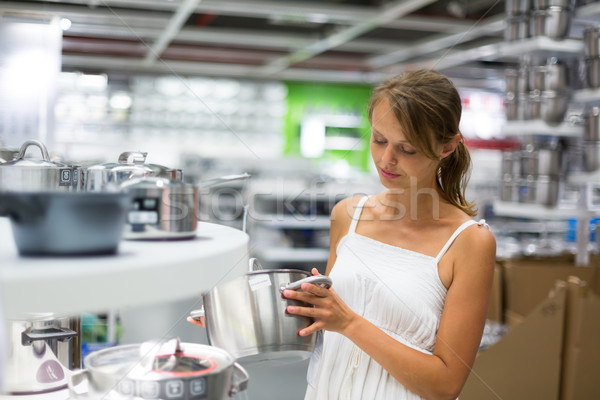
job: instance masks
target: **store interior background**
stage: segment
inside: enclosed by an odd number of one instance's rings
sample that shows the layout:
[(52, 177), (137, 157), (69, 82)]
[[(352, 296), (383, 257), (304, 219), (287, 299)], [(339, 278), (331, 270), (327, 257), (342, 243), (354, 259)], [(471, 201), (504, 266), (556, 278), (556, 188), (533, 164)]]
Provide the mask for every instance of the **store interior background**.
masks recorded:
[[(520, 254), (554, 255), (578, 252), (574, 229), (577, 218), (562, 215), (558, 218), (495, 215), (494, 204), (498, 202), (503, 178), (503, 151), (519, 149), (534, 134), (507, 129), (505, 70), (517, 68), (528, 57), (517, 50), (503, 58), (496, 55), (506, 43), (507, 17), (504, 1), (477, 0), (409, 1), (358, 0), (299, 1), (141, 0), (69, 0), (61, 1), (3, 1), (0, 5), (0, 148), (17, 149), (28, 138), (44, 141), (54, 159), (83, 166), (116, 161), (122, 151), (147, 151), (147, 161), (184, 170), (184, 180), (191, 181), (246, 171), (253, 175), (249, 182), (216, 188), (203, 206), (204, 219), (249, 231), (252, 253), (269, 267), (323, 268), (327, 257), (327, 210), (341, 197), (383, 190), (369, 160), (369, 128), (365, 107), (373, 85), (408, 68), (432, 68), (447, 74), (459, 89), (463, 102), (462, 132), (473, 155), (473, 168), (467, 195), (478, 204), (480, 218), (486, 218), (497, 236), (499, 258)], [(89, 338), (91, 345), (136, 343), (156, 337), (178, 336), (184, 341), (208, 343), (204, 332), (184, 321), (190, 310), (200, 307), (200, 297), (140, 308), (125, 308), (83, 318), (98, 336)], [(281, 365), (250, 365), (250, 398), (303, 398), (307, 361)], [(569, 36), (561, 41), (560, 55), (573, 62), (581, 58), (582, 30), (600, 20), (589, 12), (593, 4), (577, 3)], [(581, 204), (580, 188), (565, 181), (556, 209), (572, 209)], [(573, 102), (560, 126), (576, 127), (587, 104)], [(584, 232), (590, 235), (585, 251), (596, 252), (594, 219)], [(581, 151), (581, 138), (570, 134), (563, 140)], [(568, 172), (581, 172), (583, 167), (575, 155)], [(535, 62), (556, 55), (547, 49), (535, 56)], [(572, 90), (584, 89), (583, 79), (572, 81)], [(243, 204), (248, 204), (248, 223), (244, 225)], [(542, 133), (542, 140), (557, 141), (557, 136)]]

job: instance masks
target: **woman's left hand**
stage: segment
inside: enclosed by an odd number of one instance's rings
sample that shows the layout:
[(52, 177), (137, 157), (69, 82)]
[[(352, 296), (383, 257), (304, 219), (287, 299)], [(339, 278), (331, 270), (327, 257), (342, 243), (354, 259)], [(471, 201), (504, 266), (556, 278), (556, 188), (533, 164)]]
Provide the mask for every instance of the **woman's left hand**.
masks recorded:
[[(304, 283), (301, 287), (302, 291), (289, 290), (284, 290), (283, 295), (286, 298), (304, 302), (313, 305), (312, 307), (288, 306), (286, 310), (289, 314), (305, 316), (313, 318), (315, 322), (309, 326), (299, 331), (299, 336), (307, 336), (321, 329), (338, 332), (343, 334), (345, 329), (358, 317), (341, 299), (332, 288), (324, 288), (315, 284)], [(312, 268), (313, 275), (320, 275), (316, 268)]]

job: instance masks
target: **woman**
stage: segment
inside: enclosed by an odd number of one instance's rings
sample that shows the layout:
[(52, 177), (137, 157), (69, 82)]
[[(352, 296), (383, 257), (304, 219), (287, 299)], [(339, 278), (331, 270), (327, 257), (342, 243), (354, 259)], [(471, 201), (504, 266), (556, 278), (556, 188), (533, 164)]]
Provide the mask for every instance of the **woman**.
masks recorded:
[(376, 87), (369, 105), (369, 117), (372, 128), (370, 143), (372, 157), (386, 191), (369, 197), (352, 197), (337, 203), (332, 212), (330, 236), (331, 244), (326, 272), (335, 284), (331, 290), (305, 283), (300, 291), (285, 291), (284, 296), (309, 303), (315, 307), (288, 307), (288, 313), (313, 317), (315, 322), (298, 333), (302, 336), (324, 331), (322, 353), (319, 361), (319, 346), (311, 359), (306, 399), (456, 399), (468, 376), (478, 349), (486, 317), (495, 260), (495, 239), (484, 222), (473, 222), (474, 206), (465, 200), (464, 193), (470, 158), (459, 131), (462, 99), (449, 79), (433, 71), (419, 70), (404, 73)]

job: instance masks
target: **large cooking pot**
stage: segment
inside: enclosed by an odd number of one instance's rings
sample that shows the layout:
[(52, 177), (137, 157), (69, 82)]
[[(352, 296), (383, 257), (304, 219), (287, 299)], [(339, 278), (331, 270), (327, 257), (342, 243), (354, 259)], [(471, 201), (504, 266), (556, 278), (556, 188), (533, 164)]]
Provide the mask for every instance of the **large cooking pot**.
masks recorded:
[(65, 388), (72, 370), (81, 367), (80, 336), (79, 319), (50, 313), (31, 313), (7, 321), (8, 333), (8, 355), (6, 367), (5, 391), (14, 394), (28, 394), (48, 392)]
[(327, 287), (331, 287), (331, 278), (321, 275), (313, 276), (308, 271), (292, 269), (262, 269), (258, 261), (252, 257), (249, 261), (249, 272), (243, 276), (216, 286), (203, 296), (204, 310), (195, 310), (190, 314), (195, 319), (205, 315), (208, 340), (210, 344), (227, 350), (237, 358), (249, 363), (265, 360), (275, 360), (284, 361), (308, 358), (314, 349), (316, 335), (302, 336), (298, 335), (298, 331), (313, 323), (312, 318), (288, 314), (286, 310), (287, 306), (292, 305), (308, 307), (307, 303), (284, 298), (281, 293), (286, 289), (298, 290), (303, 283), (312, 283)]
[(69, 382), (71, 397), (75, 398), (84, 397), (78, 388), (83, 381), (87, 380), (89, 393), (93, 398), (140, 399), (196, 399), (217, 400), (228, 399), (237, 393), (246, 390), (249, 377), (246, 371), (225, 350), (206, 345), (187, 343), (180, 343), (178, 339), (171, 339), (166, 341), (148, 342), (141, 344), (115, 346), (90, 353), (84, 358), (84, 369), (74, 373)]
[(182, 170), (169, 168), (158, 164), (146, 164), (147, 152), (124, 152), (120, 154), (117, 163), (107, 163), (88, 167), (85, 172), (85, 187), (87, 191), (102, 191), (108, 188), (118, 186), (127, 181), (147, 177), (157, 177), (178, 180), (182, 180)]
[(120, 186), (128, 192), (132, 200), (132, 205), (128, 215), (124, 235), (125, 239), (183, 239), (195, 237), (199, 212), (200, 189), (227, 182), (249, 178), (250, 174), (240, 174), (238, 175), (230, 175), (203, 181), (195, 185), (176, 180), (156, 177), (150, 177), (132, 180), (124, 183)]
[[(69, 191), (73, 190), (77, 187), (77, 183), (74, 179), (73, 168), (68, 165), (51, 161), (47, 150), (45, 146), (42, 142), (35, 140), (29, 140), (22, 145), (16, 158), (11, 161), (0, 164), (0, 191), (38, 191), (42, 190), (63, 191)], [(25, 153), (30, 146), (36, 146), (41, 150), (42, 159), (25, 158)]]
[(10, 216), (13, 235), (20, 255), (69, 255), (106, 254), (115, 252), (122, 237), (126, 214), (130, 205), (129, 195), (123, 192), (0, 192), (0, 216)]

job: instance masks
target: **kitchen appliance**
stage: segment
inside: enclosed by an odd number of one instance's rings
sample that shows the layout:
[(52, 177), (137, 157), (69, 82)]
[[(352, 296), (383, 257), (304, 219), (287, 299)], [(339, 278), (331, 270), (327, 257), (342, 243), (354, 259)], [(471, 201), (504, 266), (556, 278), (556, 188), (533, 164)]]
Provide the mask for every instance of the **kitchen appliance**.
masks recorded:
[(88, 167), (85, 171), (84, 183), (87, 191), (102, 191), (112, 187), (117, 187), (123, 183), (133, 179), (137, 179), (147, 177), (157, 177), (178, 180), (183, 180), (183, 172), (179, 169), (174, 169), (156, 164), (146, 164), (147, 152), (124, 152), (119, 155), (118, 163), (107, 163)]
[[(78, 183), (74, 179), (73, 168), (68, 165), (51, 161), (47, 150), (44, 144), (37, 140), (29, 140), (22, 145), (15, 159), (0, 164), (0, 191), (39, 191), (43, 190), (56, 191), (71, 191), (76, 189)], [(25, 158), (26, 150), (32, 146), (39, 147), (42, 157), (41, 159), (29, 158)]]
[(13, 394), (29, 394), (40, 393), (58, 390), (66, 387), (73, 370), (81, 367), (81, 352), (79, 318), (56, 315), (52, 313), (31, 313), (6, 321), (8, 330), (8, 354), (5, 381), (5, 392)]
[(0, 192), (0, 216), (10, 216), (13, 236), (20, 255), (76, 255), (107, 254), (115, 252), (122, 237), (126, 214), (130, 205), (129, 195), (123, 192)]
[(227, 182), (249, 178), (250, 174), (227, 175), (219, 178), (202, 181), (195, 185), (172, 179), (153, 177), (131, 180), (122, 184), (122, 188), (127, 191), (131, 198), (132, 204), (128, 214), (124, 235), (125, 239), (183, 239), (192, 238), (196, 236), (200, 199), (200, 189)]
[(228, 399), (237, 393), (246, 390), (249, 377), (247, 373), (227, 351), (212, 346), (189, 343), (180, 343), (178, 338), (165, 341), (148, 342), (140, 344), (114, 346), (89, 353), (84, 359), (85, 369), (74, 373), (69, 382), (70, 395), (74, 398), (89, 398), (82, 395), (78, 388), (81, 383), (87, 380), (89, 392), (92, 398), (139, 399), (198, 399), (217, 400)]
[(307, 303), (283, 298), (282, 293), (284, 289), (299, 290), (303, 283), (312, 283), (328, 288), (332, 285), (331, 277), (320, 275), (314, 276), (308, 271), (292, 269), (262, 269), (257, 259), (251, 258), (249, 262), (249, 272), (243, 276), (219, 285), (203, 295), (204, 309), (194, 311), (190, 314), (193, 318), (206, 317), (207, 336), (210, 344), (227, 350), (237, 358), (249, 362), (259, 362), (263, 360), (280, 361), (304, 359), (310, 356), (315, 346), (315, 335), (303, 336), (298, 335), (298, 331), (314, 322), (311, 318), (287, 314), (286, 307), (292, 305), (308, 307)]

